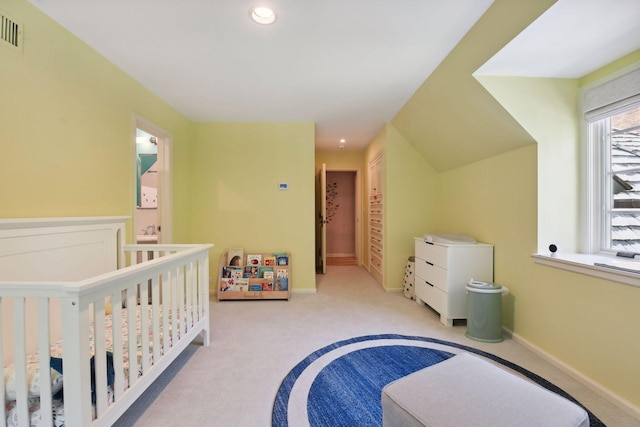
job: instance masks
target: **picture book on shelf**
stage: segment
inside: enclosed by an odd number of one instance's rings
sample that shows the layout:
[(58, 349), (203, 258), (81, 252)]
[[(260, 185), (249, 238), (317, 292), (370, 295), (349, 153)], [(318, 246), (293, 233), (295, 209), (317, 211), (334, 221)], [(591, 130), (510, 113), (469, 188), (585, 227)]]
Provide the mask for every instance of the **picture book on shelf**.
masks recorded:
[(249, 265), (253, 265), (258, 266), (262, 264), (262, 255), (260, 254), (248, 254), (247, 257), (246, 264)]
[(264, 271), (263, 274), (264, 274), (263, 278), (268, 279), (273, 279), (274, 277), (274, 272), (272, 271)]
[(235, 279), (227, 278), (222, 278), (220, 281), (220, 291), (223, 292), (227, 292), (234, 291), (235, 289), (234, 285)]
[(249, 287), (248, 279), (236, 279), (234, 285), (235, 291), (238, 292), (248, 291)]
[(268, 266), (275, 266), (276, 262), (276, 257), (274, 256), (265, 256), (263, 260), (263, 265)]
[[(261, 278), (265, 278), (265, 272), (270, 272), (273, 274), (274, 270), (274, 267), (263, 266), (265, 267), (259, 267), (259, 277)], [(272, 276), (273, 279), (273, 275)]]
[(249, 284), (249, 291), (262, 291), (263, 289), (262, 285), (260, 284)]
[(288, 256), (285, 254), (280, 254), (276, 256), (276, 264), (279, 266), (287, 266), (288, 264)]
[(228, 267), (223, 267), (223, 271), (222, 276), (224, 278), (242, 278), (243, 274), (243, 267), (236, 267), (226, 266)]
[(288, 269), (280, 269), (280, 268), (276, 270), (276, 277), (281, 278), (287, 278), (288, 276)]
[(228, 252), (228, 265), (233, 266), (240, 266), (244, 265), (244, 252), (243, 248), (230, 248)]
[(273, 282), (264, 282), (261, 284), (263, 292), (264, 291), (273, 291)]
[(287, 291), (288, 289), (288, 278), (284, 277), (280, 277), (275, 279), (274, 290), (277, 291)]
[(243, 267), (228, 267), (226, 268), (230, 271), (230, 275), (229, 277), (236, 279), (242, 279), (243, 277)]

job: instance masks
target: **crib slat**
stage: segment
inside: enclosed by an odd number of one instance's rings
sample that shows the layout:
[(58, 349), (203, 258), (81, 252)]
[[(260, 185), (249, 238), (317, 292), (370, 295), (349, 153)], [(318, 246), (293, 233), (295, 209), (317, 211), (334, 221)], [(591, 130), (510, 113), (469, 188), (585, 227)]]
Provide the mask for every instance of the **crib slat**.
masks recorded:
[(40, 375), (39, 382), (41, 393), (40, 399), (41, 415), (43, 425), (53, 425), (52, 403), (51, 380), (50, 357), (51, 344), (50, 335), (50, 325), (49, 298), (38, 298), (38, 325), (39, 347), (38, 351), (39, 357), (39, 367)]
[(127, 324), (128, 346), (128, 365), (129, 389), (137, 382), (138, 375), (137, 362), (137, 342), (136, 319), (137, 304), (136, 295), (137, 285), (132, 285), (127, 288)]
[(123, 355), (123, 347), (122, 324), (122, 292), (116, 288), (116, 292), (111, 296), (112, 306), (112, 324), (113, 354), (113, 358), (115, 377), (113, 386), (114, 390), (114, 400), (117, 401), (121, 398), (124, 390), (124, 378)]
[(157, 276), (155, 276), (152, 281), (152, 317), (151, 322), (153, 338), (153, 360), (155, 365), (160, 359), (161, 354), (160, 339), (160, 284)]
[(178, 310), (178, 290), (180, 282), (179, 276), (179, 269), (175, 269), (172, 274), (171, 283), (172, 281), (171, 290), (171, 306), (172, 314), (171, 318), (172, 326), (171, 332), (172, 336), (172, 343), (178, 342), (179, 331), (178, 326), (178, 319), (180, 314)]
[(14, 300), (14, 360), (16, 380), (16, 410), (19, 425), (30, 425), (27, 399), (28, 395), (26, 367), (26, 343), (25, 339), (26, 335), (26, 302), (24, 297), (15, 297)]
[(162, 299), (163, 303), (162, 316), (162, 324), (163, 338), (162, 342), (163, 354), (166, 354), (169, 350), (169, 341), (171, 340), (170, 333), (171, 330), (169, 324), (169, 313), (171, 305), (170, 290), (171, 271), (164, 271), (162, 278), (162, 282), (161, 286), (162, 290)]
[(179, 270), (178, 296), (178, 309), (180, 310), (179, 315), (179, 333), (181, 337), (186, 330), (185, 311), (185, 295), (186, 273), (185, 268), (183, 265)]
[(149, 325), (148, 288), (148, 284), (146, 280), (143, 285), (140, 285), (140, 302), (139, 306), (140, 312), (140, 332), (141, 354), (141, 363), (143, 375), (147, 373), (149, 368)]
[(194, 265), (192, 261), (187, 264), (186, 280), (185, 299), (186, 321), (185, 327), (187, 332), (193, 325), (192, 320), (193, 304), (192, 297), (193, 293), (192, 290), (194, 279)]
[(96, 413), (98, 418), (102, 416), (107, 409), (108, 404), (107, 389), (107, 378), (106, 374), (107, 368), (105, 342), (106, 344), (105, 323), (105, 302), (103, 298), (99, 298), (94, 304), (94, 369), (96, 404)]

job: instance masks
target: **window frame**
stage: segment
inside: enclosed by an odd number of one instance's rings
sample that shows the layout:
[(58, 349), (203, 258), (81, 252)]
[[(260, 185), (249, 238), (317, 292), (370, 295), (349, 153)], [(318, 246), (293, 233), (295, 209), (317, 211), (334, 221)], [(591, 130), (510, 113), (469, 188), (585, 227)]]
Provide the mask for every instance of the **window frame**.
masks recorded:
[[(636, 102), (640, 102), (640, 90), (621, 101), (619, 81), (632, 74), (632, 80), (640, 81), (640, 62), (637, 62), (579, 88), (579, 153), (578, 157), (580, 174), (580, 201), (579, 218), (580, 222), (578, 242), (579, 252), (545, 253), (536, 253), (532, 255), (535, 263), (640, 288), (640, 275), (636, 268), (632, 271), (614, 268), (610, 268), (611, 264), (625, 259), (615, 256), (615, 251), (600, 251), (600, 245), (603, 238), (599, 226), (602, 222), (602, 181), (598, 177), (602, 175), (602, 153), (593, 144), (589, 144), (589, 120), (622, 105), (631, 105)], [(603, 98), (597, 90), (613, 88), (613, 98), (618, 97), (614, 102), (606, 102), (607, 94)], [(588, 103), (597, 107), (589, 110), (585, 108)], [(604, 99), (606, 104), (596, 105)], [(588, 95), (594, 95), (585, 102)], [(635, 260), (640, 261), (640, 256)]]
[[(603, 121), (604, 119), (640, 106), (640, 96), (633, 94), (627, 98), (584, 113), (581, 119), (582, 133), (582, 145), (585, 149), (586, 154), (585, 165), (587, 178), (583, 183), (583, 198), (586, 206), (586, 228), (580, 234), (583, 240), (581, 247), (585, 253), (615, 256), (618, 250), (610, 248), (612, 222), (611, 217), (613, 196), (608, 176), (612, 173), (611, 166), (611, 141), (606, 139), (610, 133), (610, 124)], [(619, 76), (615, 75), (595, 82), (593, 87), (582, 88), (580, 100), (584, 100), (586, 92), (591, 89), (601, 87), (614, 80)], [(629, 74), (628, 70), (622, 74)], [(585, 105), (581, 105), (582, 112)]]

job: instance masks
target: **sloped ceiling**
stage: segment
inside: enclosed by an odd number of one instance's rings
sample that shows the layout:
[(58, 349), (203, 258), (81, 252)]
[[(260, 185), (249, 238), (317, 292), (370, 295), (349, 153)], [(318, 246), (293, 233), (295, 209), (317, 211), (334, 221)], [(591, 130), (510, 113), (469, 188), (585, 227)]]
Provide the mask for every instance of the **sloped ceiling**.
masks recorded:
[(474, 72), (551, 6), (556, 0), (497, 0), (399, 111), (391, 122), (417, 149), (437, 171), (446, 171), (536, 142), (473, 76)]

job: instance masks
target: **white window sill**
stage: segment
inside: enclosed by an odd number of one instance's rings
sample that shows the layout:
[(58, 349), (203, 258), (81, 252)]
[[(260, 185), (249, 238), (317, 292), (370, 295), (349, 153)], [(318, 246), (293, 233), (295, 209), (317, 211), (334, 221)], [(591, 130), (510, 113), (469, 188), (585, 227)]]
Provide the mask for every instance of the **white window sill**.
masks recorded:
[[(604, 279), (621, 283), (633, 286), (640, 287), (640, 260), (634, 260), (627, 258), (600, 255), (596, 255), (573, 253), (559, 253), (553, 256), (541, 254), (534, 254), (532, 255), (536, 263)], [(599, 263), (611, 265), (624, 268), (630, 267), (635, 271), (637, 266), (637, 272), (625, 271), (615, 268), (600, 266), (596, 266), (595, 263)]]

